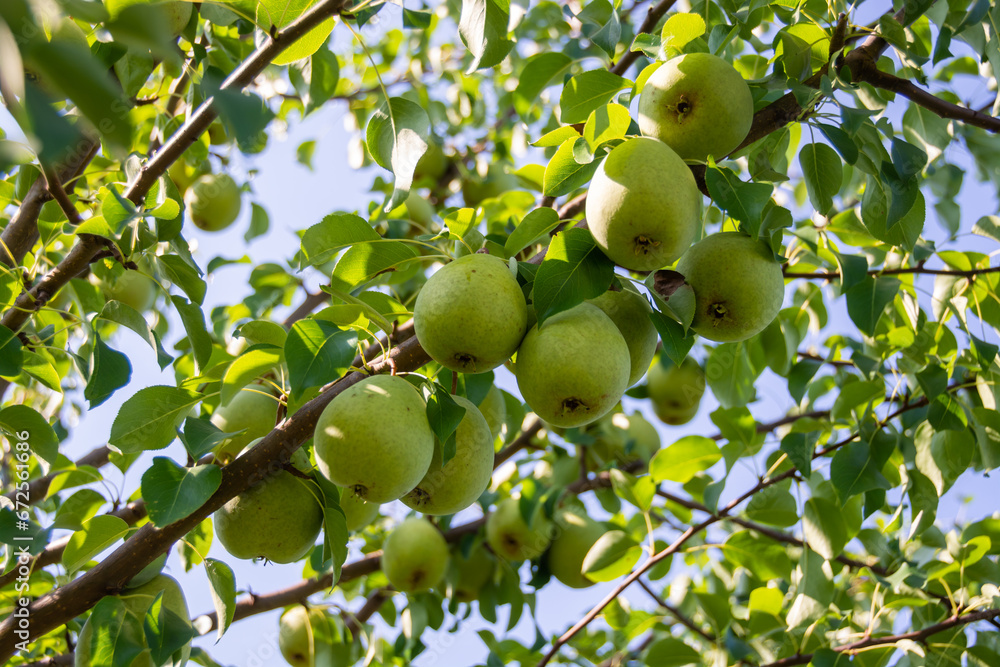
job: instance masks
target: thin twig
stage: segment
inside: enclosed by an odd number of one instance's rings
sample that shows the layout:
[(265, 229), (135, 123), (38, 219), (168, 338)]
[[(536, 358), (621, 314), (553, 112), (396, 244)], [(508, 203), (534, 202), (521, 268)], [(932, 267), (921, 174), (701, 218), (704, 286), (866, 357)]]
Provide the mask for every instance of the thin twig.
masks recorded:
[(684, 614), (676, 607), (668, 602), (655, 592), (647, 582), (641, 578), (636, 581), (642, 589), (661, 607), (666, 610), (678, 620), (684, 626), (703, 637), (706, 640), (712, 643), (716, 643), (716, 638), (714, 634), (700, 627)]

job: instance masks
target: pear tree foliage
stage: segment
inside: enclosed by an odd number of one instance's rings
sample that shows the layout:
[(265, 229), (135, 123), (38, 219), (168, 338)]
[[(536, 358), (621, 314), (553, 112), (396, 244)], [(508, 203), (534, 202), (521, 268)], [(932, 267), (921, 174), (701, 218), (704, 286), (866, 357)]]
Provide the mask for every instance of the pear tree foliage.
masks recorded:
[[(211, 664), (243, 618), (285, 607), (289, 655), (304, 646), (315, 661), (405, 666), (480, 618), (485, 665), (1000, 666), (1000, 516), (990, 475), (1000, 463), (1000, 5), (995, 0), (220, 0), (200, 3), (5, 0), (0, 4), (0, 91), (7, 112), (28, 141), (0, 133), (0, 425), (5, 433), (0, 515), (0, 658), (7, 664)], [(616, 269), (594, 244), (584, 220), (589, 184), (610, 151), (640, 133), (636, 110), (644, 84), (663, 60), (709, 52), (728, 61), (749, 84), (754, 122), (731, 154), (687, 163), (702, 197), (699, 236), (728, 230), (752, 237), (768, 247), (784, 276), (784, 300), (777, 318), (749, 340), (715, 344), (690, 330), (694, 304), (683, 275)], [(458, 374), (430, 361), (412, 334), (412, 309), (426, 279), (443, 262), (481, 250), (505, 260), (540, 321), (597, 297), (612, 285), (642, 293), (658, 334), (662, 368), (708, 382), (682, 396), (684, 423), (699, 410), (704, 429), (655, 421), (661, 389), (641, 381), (625, 397), (625, 412), (649, 414), (660, 441), (616, 414), (591, 426), (552, 429), (534, 417), (505, 370)], [(380, 550), (405, 510), (377, 515), (315, 472), (311, 436), (323, 407), (366, 374), (396, 373), (410, 380), (426, 404), (437, 455), (446, 466), (464, 409), (452, 396), (502, 412), (492, 484), (470, 510), (433, 519), (450, 552), (448, 573), (435, 585), (394, 591), (381, 568)], [(297, 228), (300, 248), (283, 260), (249, 269), (245, 291), (217, 304), (211, 274), (251, 261), (234, 247), (216, 257), (193, 251), (191, 239), (232, 223), (251, 248), (285, 205), (256, 193), (252, 176), (236, 168), (269, 169), (263, 153), (276, 135), (323, 109), (347, 118), (346, 146), (319, 135), (296, 148), (304, 170), (321, 151), (371, 183), (362, 209), (333, 209)], [(302, 581), (285, 592), (268, 585), (267, 569), (210, 557), (213, 512), (283, 469), (289, 479), (311, 476), (310, 495), (323, 509), (322, 532), (297, 564), (271, 565), (301, 571)], [(484, 544), (484, 516), (502, 506), (511, 520), (575, 534), (581, 545), (551, 567), (549, 554), (500, 563)], [(215, 609), (190, 609), (157, 593), (139, 605), (129, 591), (154, 579), (167, 558), (174, 568), (205, 570)], [(561, 594), (555, 576), (583, 585), (610, 581), (577, 622), (553, 630), (541, 613)], [(126, 400), (90, 453), (64, 446), (88, 415), (113, 396)], [(149, 387), (120, 348), (126, 339), (175, 381)], [(251, 391), (271, 407), (223, 420), (218, 411)], [(971, 484), (994, 492), (984, 511), (953, 511)], [(214, 200), (210, 173), (238, 179), (240, 202)], [(589, 517), (578, 529), (565, 517), (584, 506)], [(200, 181), (197, 225), (188, 188)], [(104, 478), (135, 480), (121, 495)]]

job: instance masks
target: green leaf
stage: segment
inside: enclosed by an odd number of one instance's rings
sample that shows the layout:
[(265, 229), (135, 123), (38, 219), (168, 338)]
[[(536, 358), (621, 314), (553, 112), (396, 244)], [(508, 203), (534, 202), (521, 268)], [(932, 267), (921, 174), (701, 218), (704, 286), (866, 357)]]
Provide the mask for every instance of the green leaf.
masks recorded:
[(588, 118), (584, 128), (582, 136), (586, 141), (592, 153), (603, 143), (616, 139), (623, 139), (632, 121), (627, 108), (619, 104), (607, 104), (593, 111)]
[(143, 628), (139, 618), (128, 610), (125, 604), (120, 598), (113, 596), (106, 596), (95, 605), (88, 620), (92, 632), (89, 655), (84, 657), (84, 664), (99, 665), (106, 665), (110, 667), (129, 667), (135, 658), (145, 650)]
[(183, 432), (179, 434), (181, 440), (191, 457), (196, 460), (213, 449), (226, 439), (238, 434), (238, 432), (227, 433), (223, 432), (208, 419), (189, 417), (184, 422)]
[(644, 660), (644, 664), (660, 667), (684, 667), (688, 665), (702, 665), (702, 657), (700, 653), (680, 639), (672, 637), (667, 637), (656, 641), (647, 650)]
[(758, 537), (748, 529), (734, 533), (726, 540), (723, 547), (725, 557), (737, 565), (745, 568), (763, 580), (776, 579), (787, 579), (791, 576), (792, 562), (787, 553), (785, 547), (769, 538)]
[(666, 448), (657, 452), (650, 462), (649, 470), (652, 477), (658, 483), (667, 480), (681, 483), (685, 483), (692, 479), (696, 474), (710, 468), (722, 458), (722, 453), (717, 444), (709, 438), (703, 436), (691, 435), (678, 440)]
[(342, 566), (348, 555), (347, 543), (349, 538), (345, 515), (340, 504), (341, 493), (340, 488), (331, 483), (323, 475), (316, 475), (315, 479), (324, 496), (324, 544), (323, 555), (324, 561), (332, 559), (333, 575), (332, 580), (334, 584), (339, 580)]
[(614, 277), (614, 265), (597, 246), (588, 230), (577, 228), (571, 228), (559, 233), (552, 239), (547, 253), (537, 272), (534, 282), (533, 302), (538, 316), (538, 325), (541, 326), (548, 317), (573, 307), (588, 299), (594, 298), (606, 292)]
[(97, 407), (105, 401), (116, 391), (127, 384), (131, 378), (132, 368), (127, 356), (111, 348), (104, 343), (99, 334), (95, 330), (94, 337), (93, 361), (89, 379), (84, 391), (84, 397), (88, 400), (90, 409)]
[(10, 377), (18, 375), (21, 371), (22, 366), (24, 359), (23, 346), (21, 342), (10, 329), (0, 324), (0, 376)]
[[(3, 408), (0, 412), (0, 429), (7, 433), (10, 442), (21, 441), (27, 442), (31, 452), (51, 465), (55, 465), (59, 456), (59, 439), (55, 431), (46, 418), (30, 406), (14, 404)], [(25, 435), (23, 439), (18, 434)]]
[(426, 111), (417, 103), (401, 97), (394, 97), (377, 109), (369, 122), (366, 132), (366, 143), (370, 153), (377, 164), (395, 175), (395, 188), (392, 196), (385, 208), (386, 213), (404, 202), (409, 192), (417, 163), (427, 149), (430, 132), (430, 121)]
[(146, 643), (150, 651), (150, 659), (154, 665), (166, 663), (176, 653), (189, 643), (196, 633), (189, 620), (179, 616), (164, 604), (164, 591), (159, 591), (143, 618), (143, 625)]
[(804, 536), (809, 547), (828, 560), (832, 560), (842, 553), (848, 540), (847, 529), (842, 508), (835, 503), (820, 497), (813, 497), (806, 501), (803, 522)]
[(142, 314), (130, 306), (118, 301), (113, 300), (107, 302), (98, 317), (121, 325), (131, 330), (140, 336), (156, 352), (158, 364), (162, 370), (174, 360), (163, 348), (159, 337), (149, 326)]
[(62, 392), (60, 383), (61, 381), (59, 374), (52, 365), (51, 357), (25, 349), (23, 357), (23, 371), (30, 376), (48, 388), (56, 392)]
[(419, 260), (419, 255), (412, 245), (395, 241), (355, 245), (347, 250), (337, 263), (332, 275), (332, 286), (343, 291), (349, 291), (369, 281), (380, 273), (397, 270), (400, 266), (415, 260)]
[(843, 447), (835, 454), (831, 463), (830, 478), (842, 501), (846, 502), (849, 497), (875, 489), (887, 490), (893, 487), (881, 472), (881, 465), (873, 459), (872, 453), (868, 444), (864, 442), (852, 442)]
[(525, 116), (532, 106), (537, 103), (540, 93), (547, 87), (555, 83), (554, 79), (571, 65), (574, 60), (569, 56), (560, 52), (544, 52), (529, 57), (524, 63), (513, 95), (515, 107), (520, 116)]
[(705, 20), (698, 14), (690, 13), (676, 13), (669, 17), (663, 26), (660, 37), (663, 47), (668, 47), (680, 50), (690, 42), (705, 34), (706, 28)]
[(301, 254), (304, 261), (300, 263), (300, 269), (306, 265), (319, 266), (329, 261), (336, 252), (345, 247), (369, 241), (377, 241), (382, 238), (366, 221), (356, 214), (329, 214), (320, 222), (308, 228), (302, 237)]
[(764, 489), (753, 495), (746, 509), (746, 516), (750, 520), (781, 527), (788, 527), (797, 524), (799, 520), (799, 512), (794, 498), (788, 490), (779, 485), (775, 485)]
[(810, 201), (815, 209), (822, 215), (826, 216), (833, 207), (833, 198), (838, 194), (843, 183), (843, 164), (840, 158), (834, 150), (825, 144), (811, 143), (802, 147), (799, 154), (799, 160)]
[(36, 40), (32, 41), (23, 54), (26, 62), (44, 80), (52, 83), (75, 104), (86, 118), (101, 134), (104, 139), (121, 150), (128, 150), (131, 146), (133, 129), (130, 112), (132, 106), (119, 86), (85, 46), (76, 42)]
[(233, 621), (236, 609), (236, 594), (235, 575), (232, 569), (225, 563), (208, 557), (205, 561), (205, 569), (210, 585), (210, 591), (218, 620), (217, 639), (221, 639)]
[(248, 345), (267, 344), (279, 347), (285, 347), (288, 332), (280, 324), (267, 320), (253, 320), (239, 326), (233, 335), (244, 338)]
[(710, 167), (706, 172), (705, 178), (708, 191), (714, 202), (730, 216), (742, 223), (741, 227), (754, 239), (758, 239), (764, 207), (771, 198), (773, 185), (761, 183), (746, 183), (740, 180), (737, 174), (728, 168)]
[(283, 350), (273, 345), (265, 344), (260, 344), (249, 347), (228, 367), (222, 381), (220, 407), (226, 405), (237, 395), (239, 391), (253, 380), (265, 373), (275, 368), (281, 363), (283, 356)]
[[(251, 203), (251, 219), (247, 230), (243, 236), (244, 240), (248, 242), (267, 233), (270, 226), (270, 220), (267, 211), (263, 207), (256, 203)], [(208, 269), (210, 274), (213, 268), (210, 262)]]
[(201, 522), (184, 536), (184, 539), (178, 542), (178, 556), (185, 571), (189, 571), (206, 559), (213, 541), (213, 523), (210, 516)]
[(716, 346), (711, 352), (705, 364), (707, 382), (713, 393), (722, 406), (728, 408), (745, 406), (756, 398), (754, 383), (759, 374), (752, 366), (749, 355), (749, 346), (744, 343), (727, 343)]
[(559, 225), (559, 217), (557, 212), (548, 206), (532, 210), (524, 217), (505, 242), (504, 250), (507, 257), (511, 257), (530, 245), (539, 238), (546, 236)]
[(206, 70), (199, 91), (206, 99), (212, 97), (213, 106), (226, 126), (229, 135), (233, 136), (243, 152), (259, 152), (263, 147), (264, 133), (274, 114), (261, 97), (252, 93), (231, 89), (225, 89), (221, 87), (227, 76), (219, 68), (209, 66)]
[[(314, 0), (257, 0), (256, 18), (258, 25), (267, 33), (271, 27), (284, 28), (301, 15), (310, 5), (314, 4)], [(279, 54), (273, 61), (273, 65), (285, 65), (310, 56), (318, 52), (332, 32), (335, 22), (335, 17), (329, 16)]]
[(215, 465), (200, 465), (189, 468), (183, 467), (166, 457), (155, 457), (151, 466), (146, 470), (141, 479), (142, 496), (145, 500), (149, 518), (157, 527), (162, 527), (185, 518), (204, 504), (218, 488), (222, 480), (221, 470)]
[(112, 515), (100, 515), (83, 522), (81, 530), (74, 532), (71, 536), (61, 556), (61, 563), (68, 573), (73, 573), (88, 562), (94, 557), (122, 538), (128, 532), (128, 524), (120, 518)]
[(459, 35), (473, 57), (465, 73), (471, 73), (478, 69), (490, 68), (500, 64), (514, 46), (514, 42), (507, 38), (510, 15), (509, 10), (510, 4), (509, 0), (463, 0), (459, 22)]
[(632, 82), (605, 69), (598, 69), (576, 75), (567, 82), (560, 97), (560, 119), (563, 124), (581, 123), (586, 122), (591, 113), (609, 102), (617, 92), (633, 86)]
[(830, 142), (846, 163), (854, 165), (859, 157), (859, 151), (856, 142), (849, 134), (839, 127), (832, 125), (817, 122), (817, 126), (823, 134)]
[(158, 256), (156, 260), (159, 267), (167, 278), (185, 293), (191, 300), (199, 305), (203, 304), (207, 288), (205, 281), (200, 276), (200, 271), (176, 254)]
[(179, 315), (192, 347), (196, 364), (196, 370), (199, 372), (206, 367), (211, 357), (213, 348), (213, 341), (205, 326), (204, 313), (198, 305), (176, 295), (170, 295), (170, 299)]
[(980, 217), (974, 225), (972, 229), (973, 233), (990, 239), (1000, 243), (1000, 216), (992, 215)]
[(611, 581), (629, 573), (641, 557), (642, 549), (634, 540), (621, 530), (611, 530), (602, 535), (591, 547), (583, 560), (582, 571), (589, 579), (599, 582)]
[(855, 410), (861, 416), (869, 409), (883, 403), (885, 392), (885, 385), (882, 379), (865, 382), (862, 381), (847, 383), (842, 387), (834, 403), (830, 416), (835, 420), (848, 419)]
[(870, 276), (850, 289), (846, 294), (848, 314), (857, 327), (864, 333), (870, 336), (874, 334), (878, 321), (885, 309), (893, 300), (898, 293), (900, 284), (897, 279), (889, 277), (874, 277)]
[(674, 364), (680, 365), (696, 341), (696, 337), (692, 334), (686, 332), (683, 326), (670, 317), (657, 310), (653, 310), (648, 315), (661, 338), (663, 350)]
[(554, 197), (568, 194), (585, 185), (590, 181), (600, 164), (600, 160), (595, 159), (582, 165), (577, 161), (574, 149), (580, 137), (566, 139), (546, 165), (543, 180), (543, 191), (545, 195)]
[(447, 464), (454, 456), (456, 447), (455, 433), (466, 412), (465, 408), (457, 404), (448, 391), (438, 383), (434, 383), (434, 391), (428, 399), (426, 405), (427, 417), (431, 427), (442, 447), (442, 466)]
[(812, 458), (816, 440), (807, 434), (803, 433), (792, 432), (785, 436), (781, 441), (780, 448), (789, 458), (802, 475), (807, 478), (811, 476), (812, 470), (811, 466)]
[(127, 454), (162, 449), (171, 443), (176, 436), (175, 428), (188, 413), (193, 406), (200, 402), (202, 396), (196, 392), (171, 386), (152, 386), (141, 389), (122, 405), (112, 425), (109, 443)]
[(299, 395), (308, 388), (324, 385), (341, 377), (350, 367), (356, 354), (358, 337), (354, 330), (343, 330), (329, 322), (313, 319), (304, 319), (295, 323), (289, 332), (285, 346), (285, 357), (288, 368), (292, 395)]

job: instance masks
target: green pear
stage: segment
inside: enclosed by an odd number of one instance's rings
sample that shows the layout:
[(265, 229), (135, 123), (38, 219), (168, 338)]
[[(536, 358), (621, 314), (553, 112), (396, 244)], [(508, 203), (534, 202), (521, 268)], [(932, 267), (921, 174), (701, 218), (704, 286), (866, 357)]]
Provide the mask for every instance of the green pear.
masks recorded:
[(612, 320), (594, 305), (584, 303), (548, 318), (540, 329), (537, 325), (528, 332), (519, 348), (515, 367), (518, 385), (523, 398), (540, 418), (556, 426), (573, 427), (590, 423), (608, 412), (617, 404), (628, 385), (631, 361), (627, 344)]
[(263, 558), (274, 563), (292, 563), (303, 557), (313, 546), (323, 524), (323, 511), (320, 500), (320, 490), (313, 482), (298, 477), (285, 470), (280, 470), (275, 474), (264, 479), (230, 500), (214, 514), (215, 534), (221, 544), (232, 556), (242, 559)]
[(366, 501), (379, 504), (398, 499), (410, 492), (423, 478), (433, 458), (435, 440), (426, 415), (426, 405), (418, 390), (400, 376), (376, 375), (364, 379), (337, 395), (327, 406), (318, 419), (314, 437), (314, 453), (320, 472), (333, 483), (350, 490)]
[(227, 404), (216, 409), (211, 418), (211, 422), (224, 433), (242, 432), (222, 442), (216, 449), (216, 455), (223, 461), (233, 460), (249, 443), (268, 434), (276, 425), (278, 402), (276, 398), (270, 395), (262, 385), (248, 385), (236, 394)]
[(479, 405), (479, 409), (489, 426), (493, 441), (500, 436), (502, 428), (506, 419), (506, 404), (501, 390), (494, 384), (485, 397)]
[(580, 465), (578, 459), (567, 456), (558, 456), (551, 454), (547, 454), (537, 462), (533, 471), (533, 477), (540, 482), (550, 486), (559, 487), (564, 487), (580, 479)]
[(347, 530), (350, 532), (356, 532), (366, 527), (372, 523), (379, 514), (380, 504), (367, 502), (348, 490), (344, 490), (341, 494), (340, 503), (341, 508), (344, 512), (346, 518)]
[(154, 2), (149, 0), (105, 0), (105, 6), (111, 19), (114, 20), (126, 7), (144, 4), (155, 5), (160, 9), (164, 22), (163, 26), (166, 32), (173, 37), (179, 36), (189, 21), (192, 13), (192, 3), (185, 1)]
[(622, 291), (609, 290), (600, 296), (588, 301), (603, 311), (619, 329), (628, 347), (630, 355), (630, 374), (627, 386), (632, 386), (641, 379), (647, 370), (656, 350), (658, 340), (658, 333), (649, 316), (652, 311), (650, 304), (631, 284), (627, 284)]
[(594, 434), (595, 442), (588, 447), (588, 453), (599, 462), (599, 466), (609, 462), (615, 462), (620, 466), (632, 464), (638, 462), (647, 463), (660, 448), (661, 444), (660, 436), (655, 427), (638, 411), (629, 416), (619, 412), (613, 414), (599, 425)]
[(704, 162), (710, 154), (719, 161), (738, 147), (750, 130), (754, 113), (753, 97), (745, 80), (725, 59), (705, 53), (689, 53), (671, 59), (654, 71), (641, 91), (638, 104), (638, 125), (643, 135), (663, 141), (685, 160)]
[(550, 572), (559, 581), (570, 588), (587, 588), (595, 583), (585, 576), (582, 571), (583, 562), (589, 550), (597, 540), (605, 534), (606, 530), (604, 526), (586, 516), (581, 509), (576, 511), (566, 509), (557, 513), (555, 518), (556, 534), (548, 551), (547, 560)]
[(497, 197), (508, 191), (518, 189), (519, 183), (516, 176), (507, 172), (502, 163), (493, 163), (484, 169), (481, 162), (476, 171), (472, 173), (464, 180), (461, 189), (466, 207), (477, 208), (484, 200)]
[(89, 278), (90, 282), (100, 288), (106, 299), (118, 301), (133, 308), (141, 313), (147, 311), (154, 305), (157, 291), (157, 285), (151, 278), (136, 270), (126, 270), (119, 275), (106, 278), (99, 278), (92, 273)]
[(550, 544), (551, 523), (538, 506), (529, 526), (521, 515), (519, 499), (511, 497), (500, 501), (493, 512), (488, 517), (485, 528), (488, 545), (496, 555), (510, 561), (517, 561), (534, 559), (541, 555)]
[(496, 566), (496, 561), (484, 545), (480, 543), (471, 550), (468, 557), (464, 557), (459, 549), (453, 552), (451, 559), (451, 567), (447, 576), (448, 584), (447, 588), (448, 596), (458, 602), (470, 603), (477, 598), (482, 588), (492, 579)]
[(679, 425), (689, 422), (697, 413), (701, 399), (705, 392), (706, 382), (704, 373), (700, 365), (694, 359), (687, 357), (679, 366), (661, 358), (650, 366), (647, 381), (648, 394), (654, 410), (660, 420), (669, 425)]
[(346, 629), (338, 616), (331, 615), (323, 610), (296, 605), (283, 613), (279, 621), (278, 645), (283, 658), (294, 667), (346, 667), (353, 663), (351, 648)]
[(193, 167), (188, 165), (183, 159), (179, 159), (168, 168), (168, 174), (181, 194), (185, 194), (187, 190), (199, 177), (209, 173), (207, 164), (203, 163), (201, 166)]
[(220, 231), (230, 226), (238, 218), (241, 208), (241, 191), (236, 182), (227, 174), (205, 174), (194, 181), (185, 193), (184, 200), (192, 220), (196, 226), (205, 231)]
[(429, 278), (418, 294), (415, 302), (413, 317), (416, 336), (424, 350), (437, 362), (449, 369), (469, 373), (483, 373), (499, 366), (513, 354), (524, 336), (527, 322), (527, 306), (521, 289), (504, 260), (486, 254), (476, 253), (458, 259), (444, 266)]
[(696, 240), (700, 227), (701, 195), (690, 169), (678, 155), (661, 141), (643, 137), (629, 139), (614, 148), (598, 168), (591, 182), (586, 203), (586, 219), (593, 238), (604, 253), (618, 265), (633, 271), (653, 271), (673, 263)]
[[(137, 619), (140, 626), (146, 613), (158, 594), (162, 591), (164, 608), (174, 614), (190, 627), (190, 615), (183, 592), (176, 580), (166, 575), (159, 575), (143, 585), (129, 589), (119, 595), (126, 608), (126, 612)], [(94, 627), (88, 618), (78, 634), (74, 658), (74, 667), (92, 667), (92, 650)], [(130, 663), (130, 667), (154, 667), (149, 651), (145, 650)], [(190, 642), (173, 654), (176, 659), (172, 664), (170, 660), (166, 664), (182, 665), (187, 661), (191, 651)], [(134, 642), (146, 645), (144, 633), (130, 638)], [(126, 632), (133, 626), (125, 624)]]
[(456, 431), (455, 455), (443, 467), (440, 448), (436, 447), (428, 471), (415, 488), (399, 500), (412, 509), (430, 515), (444, 515), (456, 513), (472, 505), (488, 487), (493, 470), (494, 454), (493, 440), (486, 420), (473, 403), (460, 396), (453, 396), (454, 401), (466, 410), (465, 414)]
[(438, 584), (447, 572), (449, 561), (448, 545), (438, 528), (424, 518), (411, 517), (405, 520), (393, 529), (385, 541), (381, 561), (383, 571), (390, 584), (400, 591), (408, 593), (428, 590)]
[(710, 235), (691, 247), (678, 262), (676, 269), (693, 289), (696, 303), (695, 313), (691, 328), (705, 338), (719, 342), (736, 342), (748, 339), (761, 331), (776, 318), (781, 307), (784, 293), (784, 280), (780, 264), (776, 262), (768, 245), (738, 232), (723, 232)]

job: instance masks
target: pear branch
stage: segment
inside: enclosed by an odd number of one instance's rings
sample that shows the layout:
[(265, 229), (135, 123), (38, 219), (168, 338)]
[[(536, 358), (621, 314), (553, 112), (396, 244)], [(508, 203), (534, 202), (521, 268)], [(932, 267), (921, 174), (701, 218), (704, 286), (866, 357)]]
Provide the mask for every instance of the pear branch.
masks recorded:
[[(867, 272), (869, 276), (904, 275), (938, 275), (963, 277), (972, 279), (979, 275), (995, 273), (1000, 272), (1000, 266), (966, 270), (930, 269), (919, 265), (914, 267), (904, 267), (892, 269), (874, 269)], [(803, 272), (786, 271), (784, 273), (784, 278), (797, 279), (795, 278), (808, 279), (832, 280), (841, 278), (841, 273), (837, 271)]]
[(711, 643), (715, 643), (717, 639), (714, 634), (701, 628), (676, 607), (669, 603), (653, 590), (647, 582), (640, 578), (638, 584), (657, 604), (676, 618), (678, 622), (702, 637), (707, 641)]
[[(851, 653), (872, 647), (893, 645), (901, 641), (910, 641), (924, 643), (932, 636), (951, 629), (983, 620), (989, 621), (1000, 616), (1000, 609), (988, 609), (960, 615), (956, 614), (941, 622), (926, 627), (920, 630), (900, 634), (875, 637), (867, 637), (856, 642), (833, 647), (830, 650), (839, 653)], [(810, 663), (814, 654), (798, 654), (765, 665), (761, 667), (790, 667), (796, 665), (805, 665)]]

